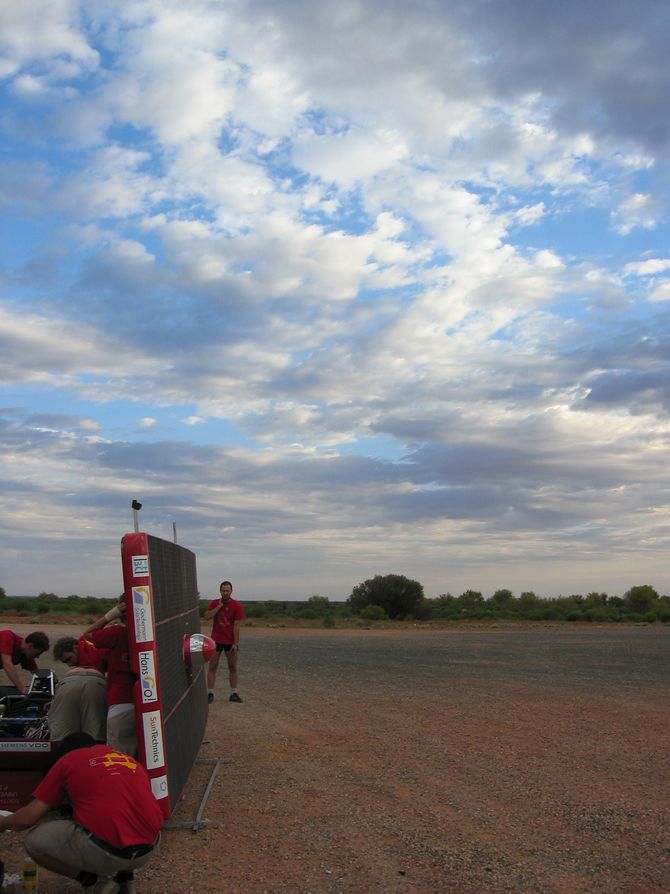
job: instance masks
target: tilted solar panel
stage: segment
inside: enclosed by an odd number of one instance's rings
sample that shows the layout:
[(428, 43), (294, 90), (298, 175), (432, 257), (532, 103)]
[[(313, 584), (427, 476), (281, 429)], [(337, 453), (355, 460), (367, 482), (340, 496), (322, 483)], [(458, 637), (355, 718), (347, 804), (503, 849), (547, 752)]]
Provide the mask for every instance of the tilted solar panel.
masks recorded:
[(139, 678), (136, 688), (135, 703), (139, 757), (150, 775), (153, 791), (168, 818), (179, 799), (197, 756), (204, 734), (208, 712), (205, 665), (189, 667), (183, 661), (183, 637), (200, 631), (195, 553), (179, 545), (141, 532), (123, 536), (121, 549), (126, 603), (126, 615), (131, 663)]

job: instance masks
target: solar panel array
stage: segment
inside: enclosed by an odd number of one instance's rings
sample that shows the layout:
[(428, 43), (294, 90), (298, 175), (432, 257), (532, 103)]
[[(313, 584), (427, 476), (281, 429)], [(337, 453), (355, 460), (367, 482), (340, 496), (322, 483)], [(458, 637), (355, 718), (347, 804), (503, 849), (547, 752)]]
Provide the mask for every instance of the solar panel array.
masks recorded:
[(207, 720), (206, 665), (187, 667), (182, 659), (183, 637), (200, 631), (200, 624), (195, 554), (180, 545), (143, 533), (126, 534), (122, 540), (122, 560), (127, 608), (126, 616), (131, 662), (139, 677), (135, 698), (139, 756), (150, 776), (153, 790), (167, 818), (173, 810), (187, 781), (201, 745)]

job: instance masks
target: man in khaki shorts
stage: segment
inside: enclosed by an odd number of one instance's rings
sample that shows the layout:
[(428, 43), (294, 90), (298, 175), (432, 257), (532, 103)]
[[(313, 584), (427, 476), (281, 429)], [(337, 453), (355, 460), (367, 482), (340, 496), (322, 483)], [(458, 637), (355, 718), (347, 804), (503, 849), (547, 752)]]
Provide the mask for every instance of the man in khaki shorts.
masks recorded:
[[(136, 894), (134, 872), (150, 859), (158, 844), (164, 817), (152, 790), (147, 772), (137, 761), (103, 744), (96, 744), (88, 735), (77, 733), (63, 740), (57, 753), (57, 760), (33, 792), (33, 800), (12, 814), (0, 818), (0, 831), (22, 831), (33, 827), (24, 840), (25, 849), (39, 865), (79, 882), (88, 894)], [(66, 798), (74, 817), (38, 823), (51, 810), (58, 808)]]
[(55, 696), (48, 713), (49, 733), (52, 742), (59, 742), (72, 733), (81, 732), (89, 734), (96, 742), (106, 741), (106, 728), (107, 706), (105, 671), (105, 651), (96, 649), (89, 637), (82, 636), (77, 639), (73, 637), (63, 637), (56, 642), (53, 648), (54, 659), (67, 665), (71, 668), (59, 681)]

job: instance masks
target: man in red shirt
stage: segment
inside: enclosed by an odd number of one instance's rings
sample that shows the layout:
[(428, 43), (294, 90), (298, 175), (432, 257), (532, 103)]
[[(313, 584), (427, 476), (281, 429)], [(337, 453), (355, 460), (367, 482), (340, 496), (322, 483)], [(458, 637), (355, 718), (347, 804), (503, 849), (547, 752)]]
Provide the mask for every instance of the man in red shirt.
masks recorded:
[(31, 685), (23, 681), (15, 666), (19, 665), (22, 669), (31, 671), (33, 674), (38, 668), (35, 659), (49, 649), (49, 640), (46, 634), (40, 631), (31, 633), (24, 639), (10, 630), (0, 630), (0, 652), (2, 663), (2, 668), (13, 685), (18, 689), (20, 694), (26, 695)]
[(135, 708), (134, 689), (138, 676), (131, 668), (127, 629), (124, 623), (110, 624), (111, 621), (124, 618), (126, 610), (125, 600), (121, 602), (85, 630), (83, 636), (89, 636), (96, 648), (107, 650), (107, 676), (106, 680), (107, 692), (107, 744), (122, 752), (133, 756), (137, 755), (137, 736), (135, 720)]
[(238, 676), (237, 671), (239, 646), (240, 624), (245, 618), (243, 607), (239, 601), (232, 599), (232, 582), (225, 581), (220, 584), (220, 599), (211, 601), (203, 616), (206, 620), (213, 619), (211, 635), (216, 643), (216, 653), (209, 662), (208, 673), (208, 701), (213, 702), (216, 676), (222, 651), (225, 652), (229, 671), (229, 678), (231, 693), (229, 698), (230, 702), (241, 702), (242, 700), (237, 691)]
[(49, 731), (52, 742), (59, 742), (72, 733), (79, 732), (87, 733), (98, 742), (106, 742), (106, 726), (107, 706), (105, 672), (106, 668), (106, 651), (97, 649), (89, 638), (82, 636), (77, 639), (69, 636), (60, 638), (53, 647), (53, 658), (69, 666), (70, 670), (61, 678), (48, 714)]
[(90, 736), (80, 733), (67, 737), (61, 744), (57, 760), (33, 793), (33, 800), (12, 814), (0, 818), (0, 830), (22, 831), (33, 827), (48, 811), (59, 807), (66, 797), (74, 818), (43, 822), (25, 837), (24, 846), (32, 858), (40, 865), (52, 871), (79, 881), (90, 894), (130, 894), (135, 891), (133, 872), (149, 860), (159, 842), (163, 815), (151, 789), (149, 778), (142, 766), (133, 759), (104, 745), (94, 743)]

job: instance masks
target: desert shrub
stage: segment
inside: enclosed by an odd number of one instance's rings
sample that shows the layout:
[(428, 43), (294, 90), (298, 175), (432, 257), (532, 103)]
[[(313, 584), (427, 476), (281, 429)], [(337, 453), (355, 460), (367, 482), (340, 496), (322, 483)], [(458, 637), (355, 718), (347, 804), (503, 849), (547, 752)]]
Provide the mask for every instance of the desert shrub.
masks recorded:
[(379, 605), (370, 604), (361, 609), (359, 615), (362, 619), (370, 621), (387, 620), (388, 616), (383, 607)]
[(583, 619), (587, 621), (596, 622), (604, 622), (613, 620), (612, 613), (604, 607), (599, 608), (590, 608), (583, 613)]
[(317, 616), (322, 616), (330, 612), (332, 608), (330, 601), (327, 597), (323, 597), (319, 595), (312, 595), (308, 601), (307, 608), (315, 612)]
[(255, 618), (262, 618), (267, 617), (270, 613), (270, 609), (266, 602), (260, 601), (261, 602), (249, 603), (244, 603), (244, 608), (246, 617)]
[(627, 609), (633, 614), (639, 614), (643, 615), (653, 610), (658, 601), (659, 597), (658, 592), (651, 586), (646, 584), (632, 587), (624, 596), (624, 603)]
[(383, 576), (378, 575), (363, 582), (354, 588), (347, 601), (351, 610), (358, 613), (362, 616), (362, 611), (369, 606), (381, 607), (387, 617), (403, 619), (409, 614), (414, 614), (424, 597), (422, 585), (417, 581), (409, 579), (403, 575), (392, 574)]
[(311, 608), (305, 608), (295, 613), (294, 617), (305, 620), (315, 620), (318, 616), (317, 612)]

